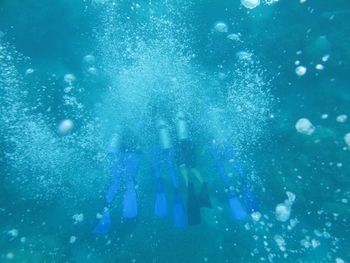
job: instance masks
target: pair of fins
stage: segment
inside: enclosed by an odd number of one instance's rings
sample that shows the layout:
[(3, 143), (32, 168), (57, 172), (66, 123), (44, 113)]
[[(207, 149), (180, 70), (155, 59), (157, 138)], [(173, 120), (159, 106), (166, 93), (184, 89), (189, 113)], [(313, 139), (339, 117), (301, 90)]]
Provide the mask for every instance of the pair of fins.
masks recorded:
[[(199, 196), (196, 195), (193, 183), (189, 183), (188, 189), (187, 208), (187, 217), (186, 215), (184, 205), (177, 189), (174, 192), (173, 217), (173, 223), (175, 227), (179, 228), (184, 227), (188, 224), (191, 225), (196, 225), (201, 223), (200, 207), (205, 207), (212, 208), (211, 203), (209, 198), (207, 184), (203, 183)], [(157, 186), (157, 190), (155, 204), (155, 215), (159, 217), (163, 217), (167, 215), (167, 202), (163, 185), (160, 181)]]
[[(175, 189), (174, 192), (173, 214), (173, 223), (176, 228), (181, 228), (186, 226), (187, 224), (186, 215), (183, 203), (180, 195), (177, 189)], [(159, 181), (157, 185), (156, 197), (155, 202), (154, 212), (157, 217), (163, 217), (167, 216), (168, 211), (166, 195), (165, 194), (164, 187), (161, 181)]]
[[(135, 185), (133, 177), (137, 175), (139, 164), (139, 158), (138, 154), (134, 153), (124, 153), (120, 159), (120, 160), (124, 165), (126, 171), (126, 175), (129, 177), (126, 189), (123, 196), (122, 210), (122, 214), (124, 218), (134, 218), (138, 215), (137, 198), (137, 194), (135, 189)], [(104, 210), (103, 214), (98, 223), (95, 227), (92, 232), (95, 234), (100, 234), (104, 235), (108, 233), (111, 226), (111, 222), (110, 209), (109, 207)], [(120, 176), (117, 168), (114, 167), (113, 171), (114, 175), (112, 183), (109, 188), (106, 195), (106, 199), (108, 206), (112, 203), (120, 187)]]
[[(137, 204), (137, 196), (136, 191), (134, 187), (128, 187), (128, 188), (125, 192), (123, 198), (123, 207), (122, 214), (124, 218), (129, 218), (131, 219), (136, 217), (138, 213)], [(112, 223), (110, 213), (110, 209), (106, 208), (103, 214), (98, 223), (95, 227), (92, 232), (95, 234), (99, 234), (104, 235), (108, 233), (110, 229)]]
[[(230, 209), (233, 216), (236, 220), (242, 220), (248, 215), (247, 211), (251, 213), (259, 210), (258, 203), (252, 191), (250, 190), (245, 178), (242, 167), (237, 161), (232, 161), (233, 167), (243, 180), (242, 199), (243, 202), (241, 202), (236, 194), (232, 191), (227, 191), (227, 196), (229, 204)], [(216, 165), (218, 173), (224, 184), (226, 188), (229, 188), (229, 181), (224, 167), (223, 160), (235, 160), (233, 150), (226, 148), (225, 151), (224, 158), (220, 153), (219, 147), (213, 141), (210, 145), (210, 149), (211, 153)]]
[(195, 190), (193, 182), (189, 182), (188, 189), (187, 207), (188, 219), (188, 224), (191, 225), (197, 225), (201, 223), (201, 210), (200, 212), (201, 207), (212, 208), (211, 202), (209, 198), (207, 183), (204, 182), (201, 187), (201, 191), (197, 197)]
[(230, 209), (233, 216), (236, 220), (241, 220), (245, 219), (248, 213), (252, 213), (258, 211), (259, 207), (255, 197), (253, 193), (246, 187), (245, 188), (247, 189), (244, 189), (242, 194), (243, 198), (242, 203), (234, 192), (230, 191), (227, 194)]

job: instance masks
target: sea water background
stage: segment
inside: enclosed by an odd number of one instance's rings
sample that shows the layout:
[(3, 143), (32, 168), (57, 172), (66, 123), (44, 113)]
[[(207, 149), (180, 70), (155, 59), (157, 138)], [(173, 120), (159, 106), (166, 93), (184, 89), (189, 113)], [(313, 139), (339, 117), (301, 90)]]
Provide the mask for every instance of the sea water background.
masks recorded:
[[(349, 262), (349, 201), (350, 196), (349, 149), (343, 137), (350, 131), (348, 121), (341, 122), (338, 116), (349, 113), (349, 28), (350, 4), (346, 1), (262, 1), (256, 9), (248, 10), (238, 1), (42, 1), (1, 0), (0, 5), (0, 102), (1, 173), (0, 182), (0, 262), (299, 262)], [(155, 187), (146, 150), (142, 157), (142, 167), (138, 180), (140, 211), (137, 220), (127, 221), (120, 218), (120, 195), (114, 203), (112, 231), (107, 237), (96, 237), (90, 233), (97, 221), (96, 215), (104, 205), (104, 194), (110, 181), (105, 150), (111, 135), (121, 123), (140, 136), (144, 150), (155, 142), (153, 126), (155, 117), (148, 107), (155, 101), (159, 104), (155, 111), (171, 116), (178, 107), (185, 111), (192, 121), (192, 134), (198, 149), (200, 169), (208, 182), (215, 208), (203, 212), (203, 221), (200, 226), (177, 229), (172, 227), (171, 218), (157, 219), (152, 215)], [(224, 191), (209, 154), (207, 144), (216, 131), (221, 131), (215, 136), (235, 138), (231, 142), (260, 203), (260, 213), (241, 222), (234, 221), (227, 207)], [(289, 221), (282, 222), (276, 218), (275, 207), (287, 199), (287, 191), (295, 195)], [(297, 132), (295, 125), (299, 118), (308, 118), (314, 125), (308, 135)], [(74, 122), (73, 130), (63, 135), (57, 129), (64, 118)], [(302, 77), (296, 74), (296, 61), (308, 69)], [(171, 204), (171, 185), (167, 183), (167, 196)], [(74, 74), (75, 80), (70, 79), (66, 74)]]

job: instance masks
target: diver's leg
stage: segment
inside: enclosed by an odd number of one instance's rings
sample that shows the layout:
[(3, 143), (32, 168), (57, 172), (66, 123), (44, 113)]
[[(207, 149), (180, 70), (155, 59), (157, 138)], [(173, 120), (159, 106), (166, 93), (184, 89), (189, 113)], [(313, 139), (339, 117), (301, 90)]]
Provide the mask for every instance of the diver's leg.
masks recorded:
[(241, 220), (245, 218), (246, 214), (245, 208), (242, 205), (240, 201), (233, 191), (229, 190), (229, 184), (227, 174), (224, 167), (218, 145), (213, 141), (210, 145), (210, 149), (211, 153), (216, 165), (218, 173), (224, 184), (227, 192), (230, 208), (233, 215), (236, 219)]
[(196, 177), (200, 184), (201, 184), (201, 188), (200, 193), (198, 199), (200, 206), (205, 207), (211, 208), (212, 207), (209, 195), (207, 184), (208, 183), (204, 182), (203, 178), (200, 173), (196, 168), (191, 168), (190, 170), (194, 177)]
[(196, 168), (190, 168), (190, 170), (191, 174), (195, 176), (200, 183), (203, 184), (203, 178), (200, 173)]
[(151, 154), (152, 158), (152, 167), (153, 175), (156, 181), (156, 193), (154, 209), (155, 215), (158, 217), (163, 217), (167, 215), (167, 202), (165, 194), (164, 185), (161, 177), (160, 166), (160, 150), (155, 147), (152, 152)]
[(112, 182), (106, 194), (106, 198), (107, 204), (111, 204), (115, 197), (119, 188), (120, 188), (120, 182), (121, 178), (120, 169), (120, 164), (118, 159), (117, 158), (112, 168)]
[(100, 234), (104, 235), (108, 233), (112, 224), (110, 214), (110, 208), (113, 201), (119, 189), (120, 189), (121, 171), (119, 154), (116, 154), (115, 158), (114, 163), (111, 170), (112, 176), (112, 180), (111, 184), (108, 189), (106, 195), (106, 205), (107, 205), (104, 209), (102, 216), (92, 232), (95, 234)]
[(187, 166), (185, 164), (181, 164), (179, 167), (180, 172), (182, 176), (184, 179), (186, 187), (189, 185), (189, 172)]
[(174, 195), (173, 214), (173, 218), (174, 226), (178, 228), (186, 226), (187, 222), (184, 205), (183, 204), (179, 191), (179, 183), (178, 174), (176, 170), (175, 160), (174, 155), (171, 149), (167, 149), (162, 151), (162, 156), (165, 163), (165, 165), (167, 172), (171, 178), (174, 190)]
[(174, 188), (177, 189), (179, 188), (179, 184), (178, 175), (176, 170), (175, 159), (173, 152), (169, 149), (165, 149), (167, 150), (163, 150), (163, 157), (165, 164), (167, 172), (170, 176), (172, 180), (172, 183)]
[(251, 189), (250, 190), (249, 182), (248, 178), (244, 172), (242, 166), (237, 160), (234, 153), (233, 147), (229, 147), (227, 146), (225, 150), (225, 154), (227, 161), (231, 164), (233, 168), (238, 174), (240, 178), (241, 190), (243, 197), (243, 201), (249, 212), (255, 212), (259, 210), (259, 205), (255, 196), (255, 195)]
[(123, 153), (123, 163), (125, 170), (125, 174), (127, 182), (126, 189), (124, 193), (123, 200), (123, 209), (122, 213), (124, 218), (132, 218), (136, 217), (138, 213), (137, 204), (137, 196), (135, 186), (135, 180), (139, 170), (140, 157), (138, 153), (132, 152), (127, 153)]

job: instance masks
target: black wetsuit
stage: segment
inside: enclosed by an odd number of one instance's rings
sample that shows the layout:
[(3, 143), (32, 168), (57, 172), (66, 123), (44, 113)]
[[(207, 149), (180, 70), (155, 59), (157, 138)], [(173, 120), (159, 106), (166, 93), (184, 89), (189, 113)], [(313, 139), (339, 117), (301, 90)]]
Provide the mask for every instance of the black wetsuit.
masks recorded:
[(196, 158), (195, 147), (193, 143), (188, 139), (183, 139), (178, 142), (176, 146), (176, 159), (177, 163), (179, 166), (185, 164), (188, 168), (192, 168), (196, 167)]

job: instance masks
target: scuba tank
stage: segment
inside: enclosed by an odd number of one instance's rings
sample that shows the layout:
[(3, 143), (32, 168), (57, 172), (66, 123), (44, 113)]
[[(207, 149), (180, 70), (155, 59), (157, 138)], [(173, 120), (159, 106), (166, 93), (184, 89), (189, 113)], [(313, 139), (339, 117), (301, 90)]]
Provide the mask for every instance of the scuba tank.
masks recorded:
[(166, 122), (163, 120), (161, 119), (157, 121), (157, 126), (159, 130), (159, 140), (161, 148), (162, 149), (167, 149), (172, 148), (172, 146), (169, 129)]
[(112, 134), (110, 142), (108, 146), (108, 148), (107, 148), (110, 153), (115, 153), (119, 152), (121, 145), (121, 135), (119, 133), (116, 133)]
[(177, 135), (179, 140), (185, 140), (189, 138), (188, 127), (187, 122), (186, 122), (184, 113), (180, 111), (176, 115), (176, 127)]

